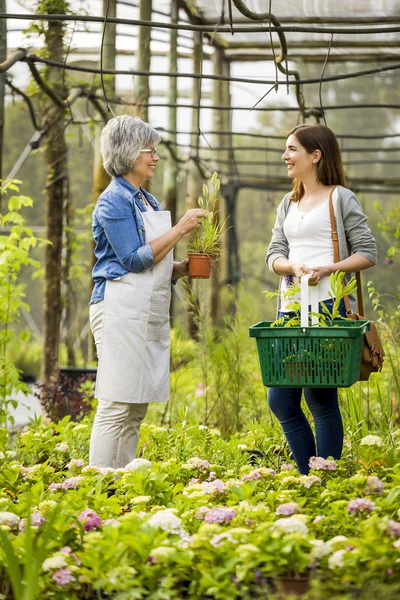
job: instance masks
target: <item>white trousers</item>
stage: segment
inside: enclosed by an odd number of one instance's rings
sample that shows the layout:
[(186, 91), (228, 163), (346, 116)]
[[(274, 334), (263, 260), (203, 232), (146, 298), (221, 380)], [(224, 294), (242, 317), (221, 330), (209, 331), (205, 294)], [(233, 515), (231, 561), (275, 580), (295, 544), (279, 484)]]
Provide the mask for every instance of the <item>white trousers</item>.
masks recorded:
[[(89, 464), (93, 466), (119, 468), (124, 467), (136, 457), (140, 425), (146, 414), (148, 403), (139, 404), (120, 402), (111, 402), (99, 401), (91, 435), (90, 444)], [(100, 355), (104, 300), (90, 306), (90, 325), (96, 346), (97, 355)]]

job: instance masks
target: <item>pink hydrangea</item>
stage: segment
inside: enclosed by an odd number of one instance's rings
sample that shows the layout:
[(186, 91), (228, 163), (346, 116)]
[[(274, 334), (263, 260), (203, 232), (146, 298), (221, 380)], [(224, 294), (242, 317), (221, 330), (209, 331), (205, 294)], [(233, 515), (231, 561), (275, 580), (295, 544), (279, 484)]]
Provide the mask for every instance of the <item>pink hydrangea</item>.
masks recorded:
[(76, 489), (81, 481), (85, 478), (81, 476), (74, 476), (76, 477), (67, 478), (62, 484), (62, 489)]
[(290, 516), (297, 513), (299, 509), (299, 505), (295, 502), (288, 502), (290, 503), (285, 503), (278, 506), (275, 511), (277, 515), (286, 516)]
[(398, 536), (400, 536), (400, 523), (396, 521), (392, 520), (390, 520), (386, 529), (386, 533), (389, 535)]
[(211, 509), (207, 508), (209, 507), (203, 506), (199, 508), (199, 509), (195, 515), (196, 518), (200, 520), (204, 520), (205, 516), (209, 511)]
[(313, 524), (317, 524), (321, 521), (327, 518), (327, 517), (323, 515), (319, 515), (315, 517), (313, 521)]
[(204, 521), (207, 523), (228, 523), (232, 521), (236, 516), (236, 512), (234, 509), (227, 507), (214, 507), (209, 510), (205, 516)]
[(363, 490), (367, 493), (372, 494), (382, 494), (384, 489), (384, 483), (376, 476), (369, 476), (366, 481), (365, 490)]
[(51, 483), (48, 489), (54, 491), (62, 489), (63, 485), (62, 483)]
[(330, 470), (332, 471), (337, 469), (337, 465), (336, 461), (323, 458), (324, 457), (311, 457), (309, 461), (309, 465), (310, 469), (321, 470)]
[(281, 471), (288, 471), (295, 470), (296, 468), (293, 464), (289, 463), (286, 463), (281, 466)]
[(96, 512), (88, 508), (82, 511), (78, 517), (78, 519), (82, 524), (85, 531), (90, 531), (101, 527), (102, 523), (102, 519)]
[(81, 459), (76, 459), (74, 458), (66, 465), (67, 469), (78, 468), (84, 467), (85, 465), (84, 461)]
[(75, 577), (72, 575), (71, 571), (67, 568), (63, 568), (53, 573), (52, 578), (56, 583), (58, 587), (64, 587), (71, 583), (75, 581)]
[[(37, 528), (41, 526), (46, 520), (43, 516), (39, 511), (36, 511), (32, 513), (30, 518), (32, 527)], [(19, 523), (19, 531), (23, 533), (25, 532), (26, 526), (26, 518), (23, 518)]]
[(301, 476), (300, 481), (305, 488), (310, 489), (314, 483), (317, 484), (322, 484), (322, 479), (319, 477), (315, 475), (312, 475), (308, 476)]
[(244, 474), (242, 477), (242, 481), (245, 482), (253, 480), (257, 480), (261, 479), (261, 475), (258, 471), (254, 470), (248, 474)]
[(205, 482), (201, 483), (201, 487), (205, 492), (214, 496), (221, 494), (225, 492), (227, 488), (224, 482), (218, 479), (216, 479), (210, 482)]
[(372, 512), (375, 507), (375, 503), (367, 499), (363, 498), (358, 498), (350, 501), (347, 508), (351, 514), (355, 514), (361, 511)]

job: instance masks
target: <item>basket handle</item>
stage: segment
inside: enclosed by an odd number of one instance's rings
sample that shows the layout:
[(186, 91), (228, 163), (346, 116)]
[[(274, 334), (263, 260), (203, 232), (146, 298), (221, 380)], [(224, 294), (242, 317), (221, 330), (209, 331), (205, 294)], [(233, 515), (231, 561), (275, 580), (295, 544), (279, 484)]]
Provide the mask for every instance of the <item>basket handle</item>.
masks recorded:
[[(312, 320), (312, 325), (318, 325), (318, 294), (318, 286), (309, 286), (308, 283), (309, 279), (313, 276), (311, 274), (307, 274), (302, 276), (300, 282), (301, 294), (301, 327), (309, 327), (309, 305), (311, 303), (311, 312), (314, 313), (311, 318)], [(311, 302), (309, 303), (309, 291), (310, 295)]]

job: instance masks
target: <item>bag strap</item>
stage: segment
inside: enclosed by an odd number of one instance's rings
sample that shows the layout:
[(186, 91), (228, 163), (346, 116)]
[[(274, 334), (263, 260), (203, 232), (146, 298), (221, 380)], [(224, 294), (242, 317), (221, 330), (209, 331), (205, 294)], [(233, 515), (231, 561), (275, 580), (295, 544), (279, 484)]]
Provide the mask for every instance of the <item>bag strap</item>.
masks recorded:
[[(339, 262), (340, 260), (339, 251), (338, 236), (335, 218), (334, 213), (333, 203), (332, 196), (333, 198), (333, 193), (337, 186), (335, 186), (331, 191), (329, 197), (329, 210), (331, 226), (332, 234), (331, 232), (333, 246), (334, 250), (334, 263)], [(356, 272), (357, 291), (357, 295), (358, 311), (360, 315), (364, 316), (364, 309), (362, 292), (361, 283), (361, 279), (360, 272)], [(344, 296), (344, 301), (347, 314), (352, 314), (352, 312), (348, 296)]]

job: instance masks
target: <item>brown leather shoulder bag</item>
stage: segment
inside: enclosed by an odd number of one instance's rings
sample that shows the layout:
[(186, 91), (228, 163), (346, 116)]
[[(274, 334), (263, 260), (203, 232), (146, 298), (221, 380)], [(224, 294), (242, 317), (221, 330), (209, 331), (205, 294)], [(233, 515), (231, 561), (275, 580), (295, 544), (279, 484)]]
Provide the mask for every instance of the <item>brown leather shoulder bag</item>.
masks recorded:
[[(368, 380), (371, 373), (381, 371), (383, 366), (385, 353), (383, 348), (376, 328), (374, 324), (370, 321), (370, 331), (364, 335), (360, 373), (360, 381), (364, 381)], [(352, 312), (348, 296), (344, 296), (347, 318), (354, 320), (364, 320), (364, 311), (360, 272), (356, 272), (358, 313)], [(329, 207), (332, 235), (332, 239), (334, 250), (334, 263), (339, 262), (340, 258), (339, 251), (338, 238), (332, 198), (334, 187), (329, 196)]]

